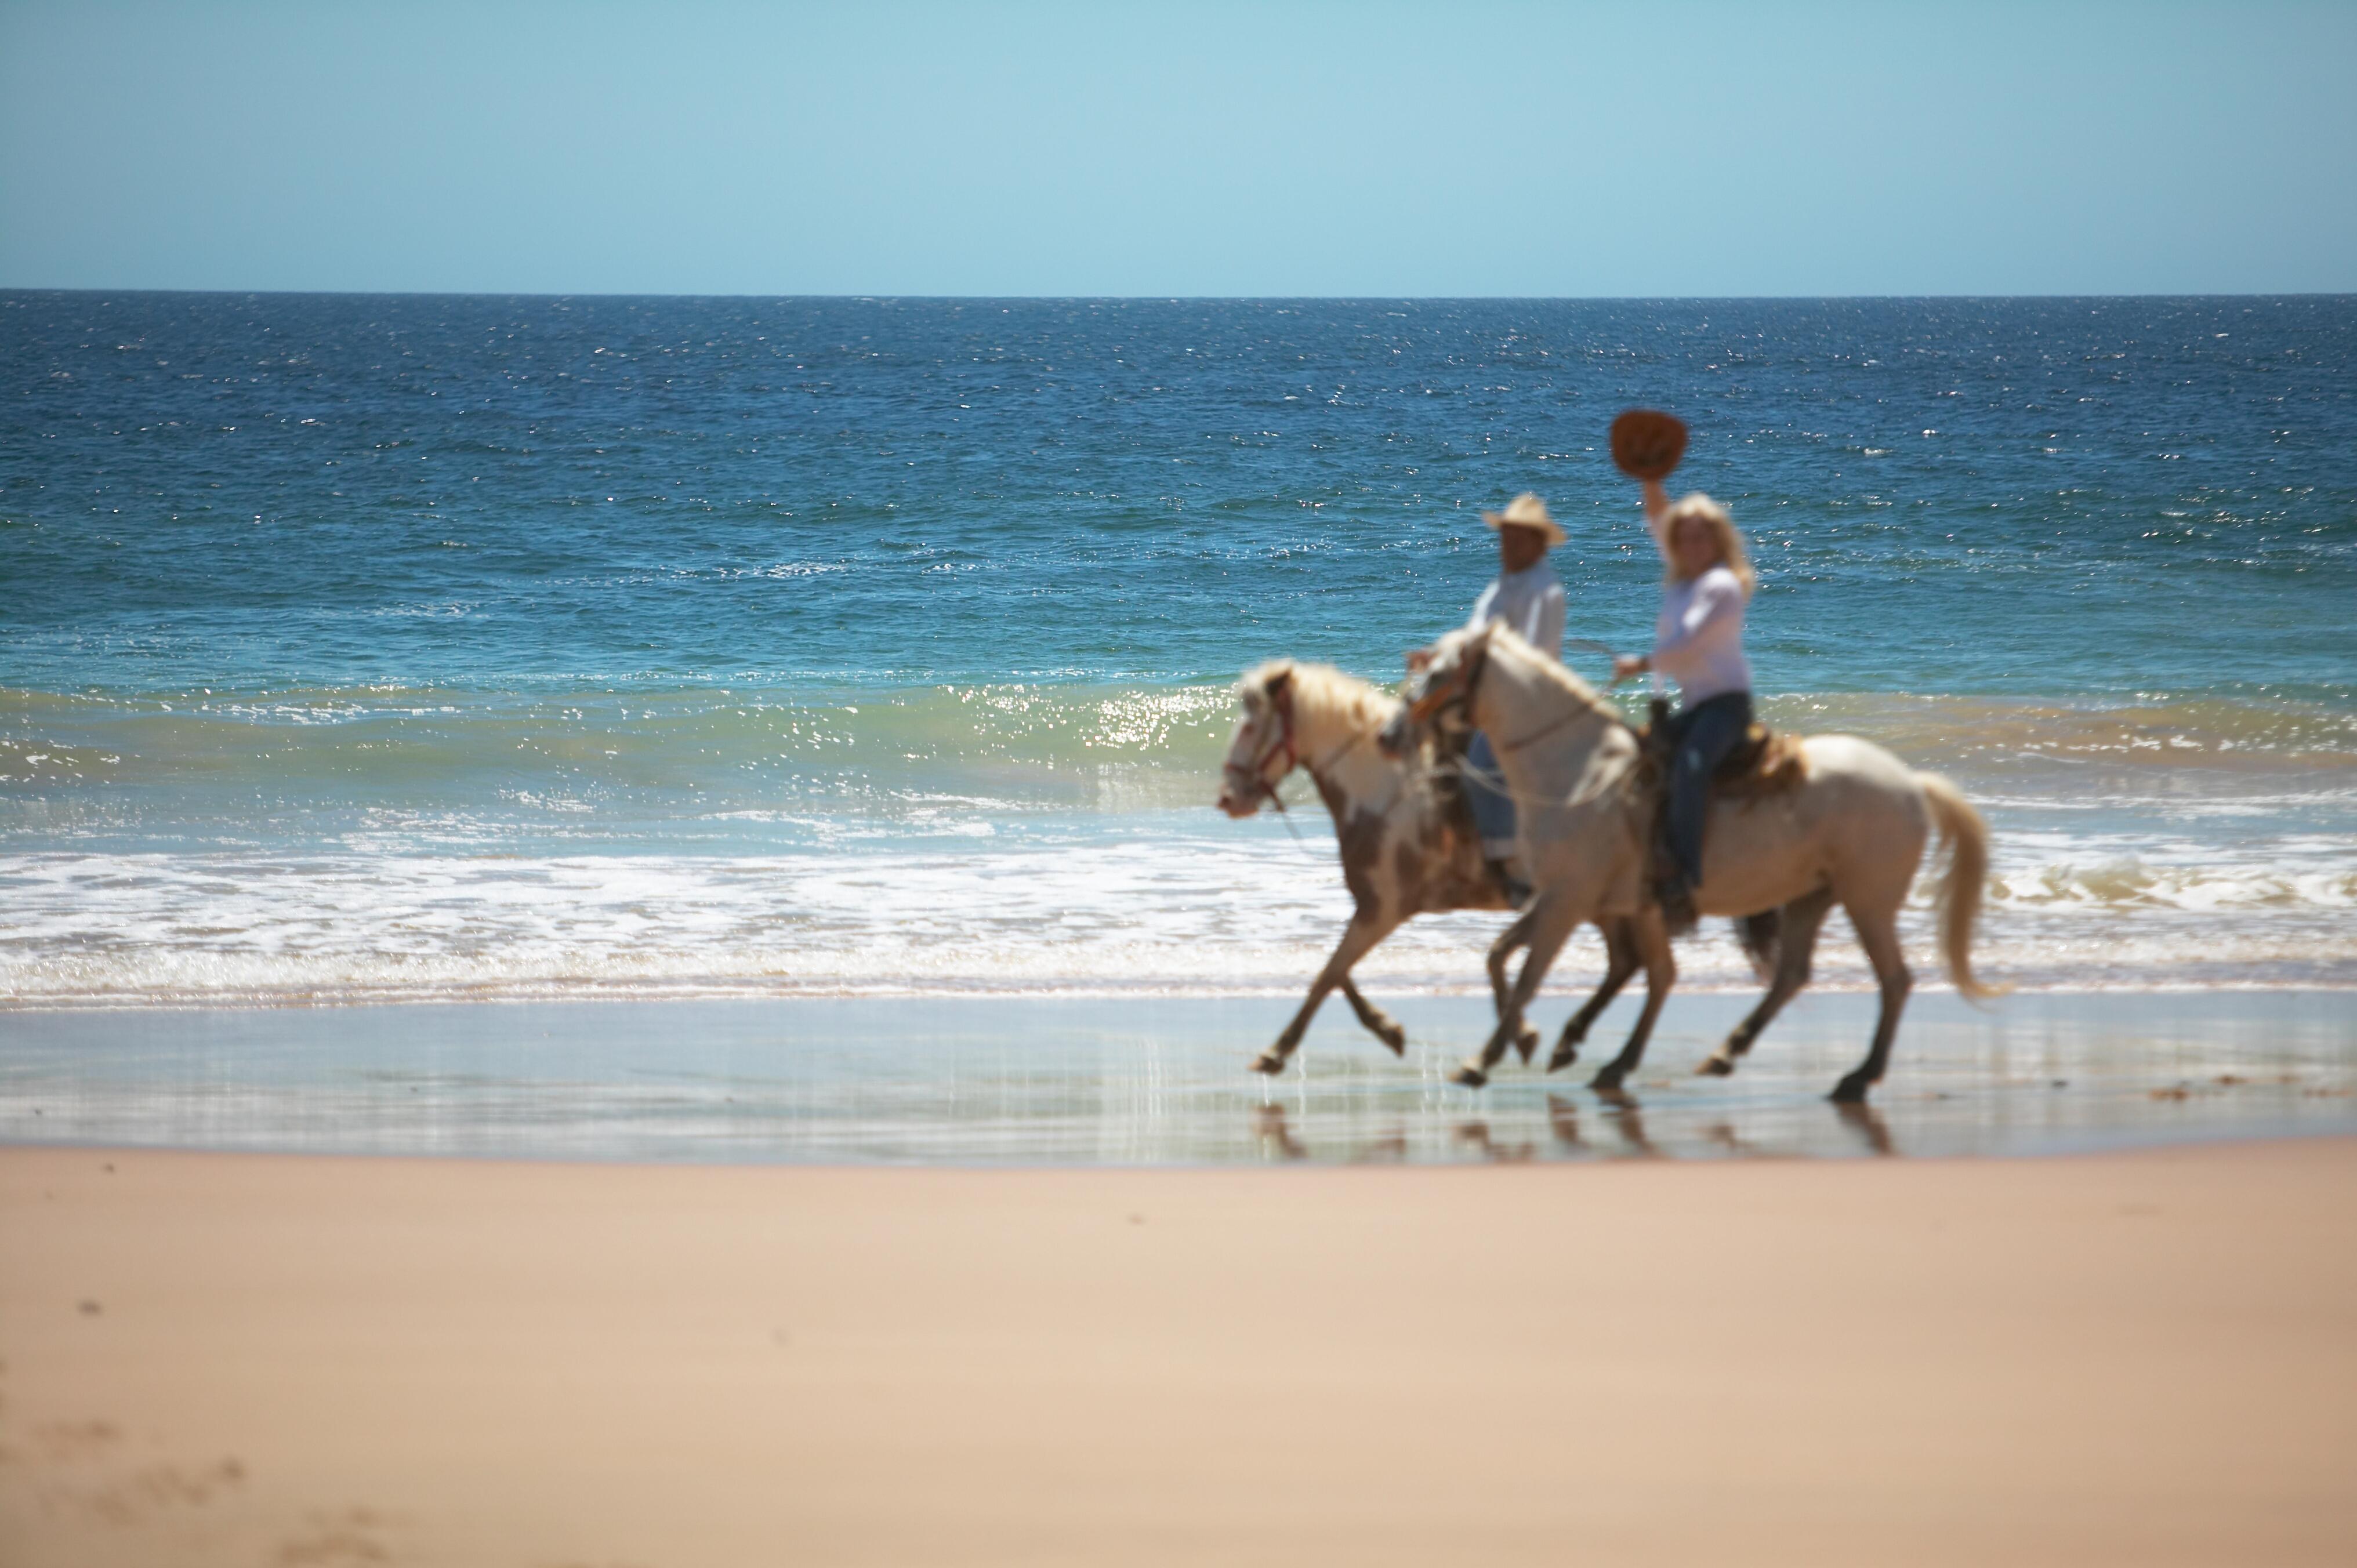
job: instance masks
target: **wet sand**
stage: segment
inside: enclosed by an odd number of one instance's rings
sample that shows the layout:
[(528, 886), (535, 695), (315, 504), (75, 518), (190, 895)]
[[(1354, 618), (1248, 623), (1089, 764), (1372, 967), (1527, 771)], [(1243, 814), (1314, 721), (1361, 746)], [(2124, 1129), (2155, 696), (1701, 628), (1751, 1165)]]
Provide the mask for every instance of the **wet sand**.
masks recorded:
[(977, 1170), (605, 1165), (16, 1148), (0, 1152), (0, 1560), (22, 1565), (407, 1563), (533, 1568), (791, 1563), (2347, 1563), (2357, 1542), (2357, 1139), (2319, 1138), (2021, 1160), (1634, 1162), (1489, 1169)]
[[(2357, 1133), (2357, 992), (2025, 993), (1983, 1009), (1934, 991), (1913, 999), (1889, 1074), (1866, 1117), (1838, 1115), (1824, 1094), (1862, 1057), (1876, 1019), (1872, 995), (1805, 993), (1729, 1079), (1694, 1073), (1753, 1004), (1752, 995), (1680, 992), (1623, 1096), (1588, 1093), (1588, 1076), (1618, 1048), (1639, 1007), (1626, 997), (1603, 1016), (1575, 1069), (1553, 1074), (1512, 1061), (1479, 1093), (1448, 1081), (1490, 1022), (1484, 997), (1382, 997), (1410, 1034), (1405, 1059), (1393, 1058), (1335, 1001), (1281, 1079), (1244, 1071), (1297, 1005), (1297, 997), (874, 997), (0, 1012), (0, 1142), (289, 1153), (739, 1163), (1116, 1165), (1588, 1159), (2057, 1154), (2165, 1142)], [(1537, 1015), (1551, 1035), (1573, 1011), (1573, 998), (1548, 995)]]

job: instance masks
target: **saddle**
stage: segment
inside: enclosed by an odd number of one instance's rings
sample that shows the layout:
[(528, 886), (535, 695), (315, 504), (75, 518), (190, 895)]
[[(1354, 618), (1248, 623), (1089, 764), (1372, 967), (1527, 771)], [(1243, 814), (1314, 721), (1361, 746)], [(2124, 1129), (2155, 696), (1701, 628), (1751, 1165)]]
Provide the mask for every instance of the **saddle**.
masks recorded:
[[(1806, 761), (1800, 737), (1754, 720), (1713, 773), (1710, 789), (1714, 800), (1751, 800), (1786, 792), (1798, 787), (1806, 778)], [(1638, 778), (1641, 789), (1652, 802), (1656, 823), (1664, 820), (1672, 757), (1667, 725), (1668, 703), (1657, 696), (1650, 700), (1648, 723), (1637, 729), (1640, 749)]]
[[(1800, 738), (1754, 721), (1712, 774), (1711, 799), (1753, 801), (1794, 789), (1806, 779), (1806, 763)], [(1640, 751), (1635, 784), (1647, 818), (1652, 884), (1676, 875), (1667, 838), (1669, 789), (1673, 758), (1666, 699), (1656, 697), (1650, 700), (1647, 724), (1637, 731)], [(1755, 967), (1764, 974), (1776, 967), (1779, 930), (1777, 913), (1769, 910), (1738, 921), (1738, 935)]]

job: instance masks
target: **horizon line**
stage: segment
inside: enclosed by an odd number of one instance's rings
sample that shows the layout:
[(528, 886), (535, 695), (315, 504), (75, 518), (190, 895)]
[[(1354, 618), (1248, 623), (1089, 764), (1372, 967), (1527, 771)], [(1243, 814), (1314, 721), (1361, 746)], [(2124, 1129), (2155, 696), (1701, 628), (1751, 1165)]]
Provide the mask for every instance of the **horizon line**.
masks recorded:
[(2146, 300), (2226, 300), (2357, 299), (2357, 289), (2344, 290), (1957, 293), (1646, 295), (1539, 295), (1497, 294), (1432, 295), (1344, 294), (972, 294), (877, 291), (775, 293), (668, 291), (326, 288), (219, 288), (65, 285), (0, 284), (0, 296), (32, 295), (140, 295), (242, 297), (317, 297), (576, 299), (787, 300), (889, 303), (1380, 303), (1415, 305), (1442, 303), (1647, 304), (1806, 302)]

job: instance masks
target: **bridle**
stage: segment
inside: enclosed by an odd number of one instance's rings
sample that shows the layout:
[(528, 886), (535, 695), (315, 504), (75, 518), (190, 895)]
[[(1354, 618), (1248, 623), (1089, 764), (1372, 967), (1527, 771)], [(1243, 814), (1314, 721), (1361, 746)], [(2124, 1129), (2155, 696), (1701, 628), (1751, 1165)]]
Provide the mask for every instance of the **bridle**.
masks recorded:
[(1426, 691), (1408, 703), (1407, 715), (1411, 723), (1421, 726), (1444, 711), (1454, 708), (1463, 711), (1469, 720), (1469, 704), (1476, 686), (1486, 669), (1488, 647), (1483, 638), (1459, 667), (1459, 677), (1452, 690), (1437, 693), (1431, 691), (1428, 678)]
[[(1251, 765), (1228, 763), (1224, 770), (1233, 778), (1248, 780), (1254, 788), (1246, 798), (1255, 802), (1266, 799), (1281, 815), (1286, 809), (1275, 785), (1305, 762), (1299, 751), (1294, 725), (1290, 689), (1264, 693), (1278, 722), (1278, 736)], [(1369, 737), (1364, 733), (1346, 738), (1321, 757), (1306, 763), (1314, 778), (1318, 778), (1345, 754)], [(1283, 764), (1272, 772), (1269, 764), (1281, 758)]]
[[(1277, 795), (1276, 785), (1298, 765), (1299, 757), (1288, 704), (1270, 699), (1278, 720), (1279, 736), (1250, 764), (1229, 763), (1225, 769), (1235, 779), (1250, 782), (1252, 791), (1243, 797), (1254, 802), (1266, 798), (1283, 811), (1282, 799)], [(1280, 757), (1284, 763), (1272, 774), (1269, 770), (1270, 762)]]

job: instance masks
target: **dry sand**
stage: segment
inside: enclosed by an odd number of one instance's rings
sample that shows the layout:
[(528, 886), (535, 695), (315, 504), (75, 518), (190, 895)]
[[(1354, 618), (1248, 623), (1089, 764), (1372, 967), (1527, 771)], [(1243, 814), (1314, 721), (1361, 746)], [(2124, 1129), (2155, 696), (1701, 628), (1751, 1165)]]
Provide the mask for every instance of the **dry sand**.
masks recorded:
[(0, 1561), (12, 1565), (452, 1563), (497, 1565), (1238, 1563), (2357, 1563), (2357, 1141), (2315, 1141), (2029, 1161), (1129, 1172), (581, 1166), (14, 1149), (0, 1154)]

